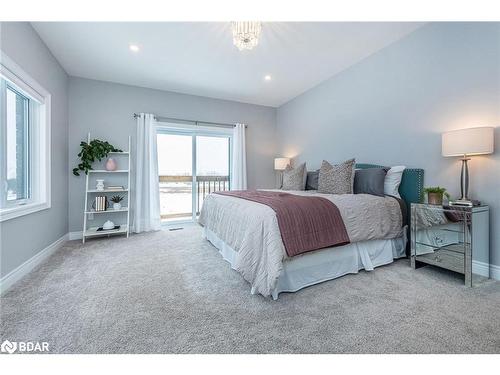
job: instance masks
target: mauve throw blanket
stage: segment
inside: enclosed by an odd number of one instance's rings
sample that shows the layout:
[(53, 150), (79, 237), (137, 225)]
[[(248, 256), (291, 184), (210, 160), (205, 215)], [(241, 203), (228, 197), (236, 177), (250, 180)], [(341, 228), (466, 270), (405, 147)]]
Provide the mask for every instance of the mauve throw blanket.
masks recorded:
[(229, 191), (225, 192), (217, 192), (216, 194), (231, 196), (252, 201), (266, 205), (275, 211), (282, 239), (288, 256), (292, 257), (306, 252), (332, 246), (348, 244), (350, 240), (338, 207), (330, 200), (320, 197), (308, 197), (280, 192), (268, 191)]

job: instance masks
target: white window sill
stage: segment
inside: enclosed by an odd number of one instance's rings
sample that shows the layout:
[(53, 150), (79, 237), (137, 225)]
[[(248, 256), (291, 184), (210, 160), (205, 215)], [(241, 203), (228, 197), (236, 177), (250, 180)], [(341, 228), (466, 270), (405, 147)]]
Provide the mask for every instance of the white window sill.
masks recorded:
[(31, 203), (14, 207), (5, 208), (0, 210), (0, 222), (6, 221), (12, 219), (40, 211), (50, 208), (50, 204), (46, 202), (41, 203)]

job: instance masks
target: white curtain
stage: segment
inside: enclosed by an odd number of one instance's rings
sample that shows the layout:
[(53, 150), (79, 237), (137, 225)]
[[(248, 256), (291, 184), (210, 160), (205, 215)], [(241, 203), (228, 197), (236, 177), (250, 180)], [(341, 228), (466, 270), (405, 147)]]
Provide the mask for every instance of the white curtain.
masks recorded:
[(134, 232), (137, 233), (148, 231), (161, 230), (158, 171), (156, 124), (154, 115), (141, 113), (137, 118), (136, 155), (135, 182)]
[(236, 124), (233, 130), (233, 144), (232, 167), (232, 173), (231, 190), (247, 190), (247, 180), (246, 157), (245, 134), (245, 124)]

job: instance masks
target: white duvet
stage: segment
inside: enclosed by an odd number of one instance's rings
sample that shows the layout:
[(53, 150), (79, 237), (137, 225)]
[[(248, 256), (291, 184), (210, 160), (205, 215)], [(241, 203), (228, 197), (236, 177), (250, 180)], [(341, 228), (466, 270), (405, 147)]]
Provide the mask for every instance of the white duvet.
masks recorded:
[[(233, 267), (251, 284), (253, 290), (265, 296), (269, 296), (274, 288), (283, 268), (283, 262), (287, 256), (282, 240), (275, 212), (268, 206), (244, 199), (216, 194), (211, 194), (205, 198), (198, 222), (216, 234), (223, 241), (238, 253)], [(402, 216), (399, 204), (393, 197), (380, 197), (364, 194), (346, 194), (342, 195), (322, 194), (315, 191), (285, 191), (288, 193), (306, 196), (318, 196), (326, 198), (333, 202), (339, 209), (348, 233), (351, 243), (375, 239), (390, 239), (400, 237), (402, 233)]]

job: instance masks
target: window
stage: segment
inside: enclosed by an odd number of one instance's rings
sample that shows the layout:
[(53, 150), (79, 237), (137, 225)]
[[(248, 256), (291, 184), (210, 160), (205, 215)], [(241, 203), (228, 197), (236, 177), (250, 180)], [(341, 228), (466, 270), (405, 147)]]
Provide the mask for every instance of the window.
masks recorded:
[(2, 52), (1, 58), (0, 69), (0, 221), (6, 220), (41, 210), (50, 207), (50, 94), (30, 77)]
[(5, 81), (1, 83), (6, 86), (5, 90), (6, 94), (6, 140), (7, 144), (6, 149), (6, 178), (7, 182), (6, 189), (6, 199), (7, 203), (16, 202), (22, 202), (30, 199), (30, 165), (29, 160), (31, 156), (29, 145), (29, 136), (30, 118), (29, 113), (30, 99), (20, 93)]

